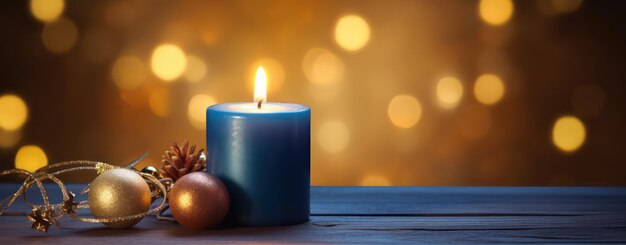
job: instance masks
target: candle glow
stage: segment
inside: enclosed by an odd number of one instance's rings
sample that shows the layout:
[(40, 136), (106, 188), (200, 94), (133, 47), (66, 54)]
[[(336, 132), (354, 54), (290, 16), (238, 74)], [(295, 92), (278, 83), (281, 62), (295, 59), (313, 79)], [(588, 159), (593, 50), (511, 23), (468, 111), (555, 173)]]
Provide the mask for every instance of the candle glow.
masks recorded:
[(254, 102), (259, 105), (258, 107), (260, 108), (262, 103), (266, 102), (267, 100), (267, 77), (265, 71), (261, 65), (257, 70), (255, 82), (254, 97)]

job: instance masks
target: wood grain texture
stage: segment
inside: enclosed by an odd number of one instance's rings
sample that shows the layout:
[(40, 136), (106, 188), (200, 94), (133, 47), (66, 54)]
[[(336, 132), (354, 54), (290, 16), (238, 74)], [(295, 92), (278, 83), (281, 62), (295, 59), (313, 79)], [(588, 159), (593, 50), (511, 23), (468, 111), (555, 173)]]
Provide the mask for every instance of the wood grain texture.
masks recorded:
[[(349, 243), (486, 243), (497, 242), (508, 243), (529, 242), (552, 243), (626, 243), (626, 188), (608, 187), (312, 187), (311, 198), (311, 222), (293, 226), (252, 228), (225, 228), (214, 230), (187, 230), (174, 223), (158, 221), (151, 217), (146, 218), (132, 229), (122, 230), (109, 230), (98, 224), (86, 224), (64, 218), (61, 229), (53, 226), (47, 234), (37, 233), (29, 228), (30, 223), (22, 213), (28, 209), (22, 205), (13, 206), (8, 216), (0, 216), (0, 244), (42, 243), (73, 243), (174, 244), (183, 242), (202, 243)], [(0, 197), (5, 197), (18, 187), (14, 184), (0, 184)], [(72, 189), (79, 190), (82, 185), (69, 185)], [(29, 196), (36, 197), (37, 192), (29, 192)]]

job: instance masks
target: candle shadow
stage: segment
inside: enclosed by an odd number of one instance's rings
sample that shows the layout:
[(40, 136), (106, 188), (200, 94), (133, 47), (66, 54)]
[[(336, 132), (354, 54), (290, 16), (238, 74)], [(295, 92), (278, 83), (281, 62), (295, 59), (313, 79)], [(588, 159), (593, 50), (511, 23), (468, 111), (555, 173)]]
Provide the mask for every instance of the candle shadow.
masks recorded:
[(224, 228), (228, 228), (241, 227), (250, 216), (252, 213), (251, 207), (252, 207), (251, 199), (246, 193), (238, 184), (231, 180), (226, 178), (221, 178), (227, 188), (229, 193), (230, 205), (228, 213), (224, 220), (219, 227)]

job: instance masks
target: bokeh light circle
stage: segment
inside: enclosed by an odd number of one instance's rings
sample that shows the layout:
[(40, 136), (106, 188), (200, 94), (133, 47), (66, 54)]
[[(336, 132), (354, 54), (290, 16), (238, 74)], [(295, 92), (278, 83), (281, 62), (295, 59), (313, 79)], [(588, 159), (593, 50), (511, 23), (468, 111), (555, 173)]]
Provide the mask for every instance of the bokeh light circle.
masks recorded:
[(30, 11), (33, 16), (38, 20), (44, 22), (51, 22), (57, 20), (64, 10), (65, 4), (64, 0), (30, 0)]
[(119, 88), (126, 90), (133, 90), (138, 88), (144, 84), (148, 75), (148, 69), (144, 63), (138, 57), (132, 56), (122, 56), (117, 59), (114, 64), (112, 70), (112, 76), (115, 83)]
[(347, 15), (340, 18), (336, 25), (335, 30), (335, 39), (338, 44), (343, 48), (349, 51), (355, 51), (359, 50), (365, 46), (368, 42), (370, 38), (370, 28), (367, 22), (362, 17), (355, 15)]
[(302, 67), (306, 77), (310, 81), (317, 84), (324, 85), (335, 83), (339, 82), (343, 77), (344, 65), (341, 59), (329, 50), (322, 48), (313, 48), (306, 53), (303, 60)]
[(33, 145), (25, 145), (20, 148), (17, 153), (15, 159), (15, 167), (19, 169), (23, 169), (28, 171), (33, 172), (40, 168), (45, 166), (49, 163), (46, 155), (44, 151), (39, 146)]
[(350, 134), (347, 126), (343, 122), (335, 120), (331, 120), (322, 123), (319, 127), (317, 131), (317, 140), (320, 148), (329, 153), (338, 153), (343, 151), (347, 146), (350, 140)]
[(185, 54), (183, 50), (177, 46), (172, 44), (161, 44), (153, 51), (151, 59), (151, 67), (154, 74), (161, 79), (165, 81), (172, 81), (180, 77), (185, 71), (187, 64), (187, 59)]
[(505, 86), (502, 80), (497, 76), (493, 74), (483, 74), (477, 78), (474, 87), (474, 94), (477, 100), (482, 103), (487, 105), (491, 105), (495, 104), (501, 100), (505, 92)]
[(60, 54), (65, 53), (72, 49), (75, 45), (77, 41), (79, 33), (77, 27), (72, 20), (62, 17), (53, 22), (47, 23), (44, 27), (41, 35), (43, 43), (46, 48), (53, 53)]
[(28, 108), (26, 104), (19, 96), (12, 94), (8, 94), (0, 96), (0, 129), (8, 131), (13, 131), (19, 129), (23, 126), (26, 121), (28, 117)]
[(479, 14), (482, 20), (487, 23), (494, 26), (498, 26), (504, 24), (510, 20), (514, 12), (514, 6), (512, 0), (480, 0), (479, 5)]
[(209, 96), (204, 94), (195, 95), (189, 102), (188, 107), (188, 117), (192, 126), (198, 129), (202, 130), (206, 129), (206, 109), (210, 106), (216, 104), (216, 100)]
[(388, 115), (392, 123), (396, 126), (400, 128), (410, 128), (414, 126), (419, 120), (421, 116), (422, 112), (422, 108), (420, 102), (414, 97), (410, 95), (396, 95), (390, 102), (388, 108)]
[(572, 116), (565, 116), (558, 118), (553, 127), (552, 132), (552, 140), (555, 145), (561, 150), (565, 152), (571, 152), (575, 151), (580, 148), (583, 144), (586, 138), (586, 130), (584, 125), (581, 120), (576, 117)]
[(457, 78), (451, 77), (445, 77), (440, 79), (437, 85), (436, 92), (439, 104), (444, 108), (452, 108), (457, 106), (463, 95), (463, 86), (461, 82)]

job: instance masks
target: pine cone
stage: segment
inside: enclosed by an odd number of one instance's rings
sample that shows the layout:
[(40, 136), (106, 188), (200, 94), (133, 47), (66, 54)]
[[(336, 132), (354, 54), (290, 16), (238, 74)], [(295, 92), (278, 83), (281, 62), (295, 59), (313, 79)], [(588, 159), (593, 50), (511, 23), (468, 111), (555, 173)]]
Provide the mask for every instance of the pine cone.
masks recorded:
[(176, 142), (171, 146), (169, 150), (166, 150), (163, 156), (161, 172), (164, 177), (171, 178), (174, 182), (183, 176), (188, 173), (206, 170), (206, 159), (204, 149), (200, 149), (198, 152), (194, 152), (196, 148), (196, 145), (189, 147), (189, 142), (185, 141), (184, 145), (181, 148)]

